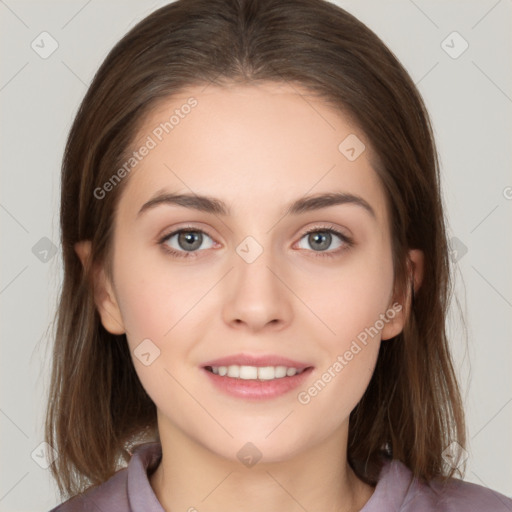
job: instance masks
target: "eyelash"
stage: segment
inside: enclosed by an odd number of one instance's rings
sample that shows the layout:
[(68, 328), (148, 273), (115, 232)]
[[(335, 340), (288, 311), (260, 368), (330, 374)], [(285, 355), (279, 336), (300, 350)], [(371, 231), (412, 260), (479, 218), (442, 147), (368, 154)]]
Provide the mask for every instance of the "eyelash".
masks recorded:
[[(311, 251), (315, 252), (317, 257), (332, 258), (349, 249), (354, 245), (353, 240), (335, 229), (331, 226), (315, 226), (302, 234), (300, 239), (311, 233), (328, 233), (333, 234), (340, 238), (344, 244), (344, 246), (333, 251)], [(206, 232), (190, 225), (175, 231), (170, 232), (158, 240), (158, 244), (162, 246), (165, 252), (176, 258), (195, 258), (197, 253), (201, 251), (177, 251), (169, 247), (166, 242), (175, 235), (185, 232), (192, 232), (205, 234), (213, 240), (213, 238)]]

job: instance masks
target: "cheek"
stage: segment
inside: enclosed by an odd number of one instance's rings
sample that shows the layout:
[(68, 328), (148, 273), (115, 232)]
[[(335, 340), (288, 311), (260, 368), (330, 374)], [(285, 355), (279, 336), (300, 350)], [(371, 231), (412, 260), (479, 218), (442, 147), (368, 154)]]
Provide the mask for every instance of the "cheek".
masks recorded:
[(157, 346), (162, 346), (194, 316), (194, 307), (211, 286), (205, 276), (195, 276), (191, 266), (185, 270), (166, 261), (165, 255), (159, 255), (148, 262), (148, 251), (132, 251), (130, 258), (119, 257), (116, 262), (116, 279), (119, 305), (130, 344), (136, 344), (149, 337)]
[(363, 257), (330, 276), (330, 286), (320, 293), (317, 288), (311, 300), (318, 308), (316, 312), (330, 330), (324, 329), (325, 334), (316, 338), (317, 347), (322, 351), (321, 365), (317, 368), (305, 387), (300, 390), (297, 399), (310, 417), (323, 417), (325, 433), (335, 429), (348, 417), (365, 392), (373, 374), (379, 351), (383, 325), (382, 314), (388, 321), (394, 317), (388, 314), (393, 281), (393, 272), (391, 259), (384, 261), (371, 253), (367, 256)]
[[(307, 387), (298, 391), (297, 398), (299, 412), (308, 418), (321, 418), (322, 427), (318, 434), (326, 436), (339, 428), (349, 418), (350, 414), (359, 402), (364, 394), (372, 377), (378, 354), (379, 340), (375, 339), (374, 344), (363, 347), (360, 343), (356, 351), (353, 347), (347, 351), (352, 354), (350, 361), (347, 357), (345, 352), (340, 352), (334, 360), (319, 371), (308, 383)], [(319, 424), (315, 422), (315, 430)]]
[(372, 376), (379, 350), (382, 330), (384, 324), (382, 318), (388, 321), (395, 316), (389, 314), (391, 296), (393, 284), (393, 271), (391, 255), (387, 258), (380, 255), (388, 253), (377, 249), (354, 254), (345, 266), (340, 266), (339, 271), (320, 274), (315, 287), (310, 289), (311, 304), (315, 305), (315, 312), (329, 329), (323, 329), (326, 334), (317, 337), (317, 344), (324, 354), (322, 361), (322, 367), (318, 368), (308, 385), (310, 390), (304, 388), (303, 403), (310, 401), (313, 409), (317, 409), (317, 414), (322, 414), (322, 407), (329, 407), (333, 404), (335, 414), (326, 421), (335, 423), (349, 414), (363, 395)]
[(134, 367), (142, 385), (157, 407), (164, 409), (170, 403), (176, 404), (180, 411), (186, 411), (191, 404), (177, 383), (183, 381), (182, 374), (186, 370), (181, 363), (188, 361), (188, 354), (193, 343), (193, 338), (190, 334), (197, 319), (194, 315), (194, 307), (208, 288), (201, 285), (201, 281), (190, 279), (187, 273), (165, 264), (165, 258), (159, 258), (157, 263), (148, 264), (146, 254), (133, 251), (129, 258), (117, 257), (115, 278), (119, 305), (126, 330), (127, 339)]
[[(388, 308), (392, 297), (393, 281), (393, 270), (391, 257), (381, 257), (381, 252), (377, 250), (351, 254), (350, 259), (335, 271), (324, 272), (316, 276), (314, 287), (309, 285), (308, 296), (317, 314), (330, 329), (332, 336), (326, 336), (329, 343), (340, 350), (360, 333), (375, 325)], [(377, 326), (382, 328), (380, 321)]]

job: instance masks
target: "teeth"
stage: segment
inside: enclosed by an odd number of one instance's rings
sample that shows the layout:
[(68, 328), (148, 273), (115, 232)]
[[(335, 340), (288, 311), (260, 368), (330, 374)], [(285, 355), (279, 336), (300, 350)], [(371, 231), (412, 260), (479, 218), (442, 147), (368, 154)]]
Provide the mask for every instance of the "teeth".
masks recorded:
[(304, 370), (298, 370), (292, 367), (278, 366), (269, 366), (263, 367), (247, 366), (231, 365), (229, 366), (225, 366), (211, 367), (211, 371), (215, 374), (222, 376), (226, 376), (246, 380), (253, 380), (257, 379), (262, 380), (270, 380), (293, 376), (302, 372)]
[(232, 366), (227, 367), (227, 376), (230, 377), (235, 378), (239, 378), (240, 376), (240, 366), (234, 365), (230, 365)]
[[(286, 375), (286, 367), (273, 367), (269, 366), (270, 367), (262, 367), (258, 368), (258, 376), (260, 380), (271, 380), (277, 378), (281, 378)], [(279, 372), (278, 369), (279, 368)]]
[[(238, 377), (242, 379), (257, 379), (258, 377), (258, 368), (251, 366), (240, 366), (239, 369), (239, 373)], [(228, 370), (228, 375), (229, 373), (229, 368)]]

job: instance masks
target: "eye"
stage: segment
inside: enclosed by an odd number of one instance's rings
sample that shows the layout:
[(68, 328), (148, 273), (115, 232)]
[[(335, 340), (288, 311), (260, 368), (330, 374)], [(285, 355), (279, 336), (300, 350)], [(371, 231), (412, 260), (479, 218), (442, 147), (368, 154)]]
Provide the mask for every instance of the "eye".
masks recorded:
[[(320, 227), (314, 227), (306, 232), (301, 238), (301, 242), (304, 238), (307, 244), (311, 247), (313, 247), (313, 251), (317, 253), (317, 256), (324, 257), (332, 257), (337, 255), (341, 252), (353, 246), (353, 242), (350, 238), (336, 230), (331, 226), (327, 227), (324, 226)], [(327, 251), (327, 249), (332, 248), (333, 236), (339, 240), (338, 244), (334, 248), (334, 250)], [(307, 247), (298, 247), (303, 248), (307, 249)]]
[[(196, 257), (200, 249), (205, 249), (212, 248), (215, 243), (211, 237), (205, 232), (199, 229), (189, 226), (164, 235), (159, 241), (165, 251), (173, 257), (182, 258)], [(309, 229), (300, 239), (299, 244), (304, 239), (319, 257), (333, 257), (353, 246), (353, 242), (350, 238), (333, 228), (333, 226), (319, 226)], [(327, 249), (332, 248), (333, 236), (338, 239), (337, 245), (329, 251)], [(204, 247), (205, 237), (213, 242), (208, 247)], [(302, 249), (307, 249), (309, 248), (298, 246)]]
[(208, 247), (204, 247), (203, 244), (205, 237), (213, 241), (209, 235), (203, 231), (192, 227), (186, 227), (167, 234), (159, 240), (159, 244), (161, 244), (166, 252), (170, 253), (172, 256), (185, 258), (190, 257), (195, 257), (195, 253), (200, 249), (206, 249), (211, 248), (213, 244)]

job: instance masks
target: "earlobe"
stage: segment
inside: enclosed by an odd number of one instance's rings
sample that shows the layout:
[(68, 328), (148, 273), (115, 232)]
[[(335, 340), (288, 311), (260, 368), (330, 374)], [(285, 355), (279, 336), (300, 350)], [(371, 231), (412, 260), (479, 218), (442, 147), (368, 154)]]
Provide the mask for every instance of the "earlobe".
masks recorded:
[[(124, 324), (119, 306), (117, 302), (113, 287), (103, 267), (103, 266), (95, 268), (92, 274), (94, 294), (94, 300), (104, 328), (110, 333), (119, 335), (125, 333)], [(76, 242), (74, 248), (81, 262), (84, 269), (87, 269), (91, 251), (91, 242), (88, 240)]]
[(424, 267), (424, 252), (418, 249), (409, 250), (409, 283), (407, 289), (403, 295), (399, 297), (394, 297), (386, 313), (389, 320), (384, 326), (381, 333), (381, 340), (391, 339), (401, 333), (407, 319), (411, 313), (413, 295), (417, 293), (423, 281)]

